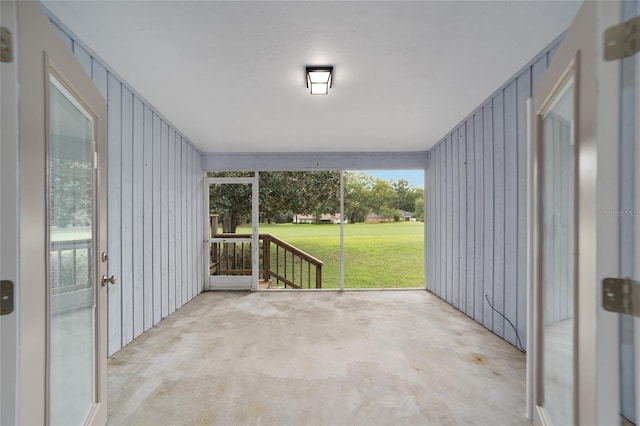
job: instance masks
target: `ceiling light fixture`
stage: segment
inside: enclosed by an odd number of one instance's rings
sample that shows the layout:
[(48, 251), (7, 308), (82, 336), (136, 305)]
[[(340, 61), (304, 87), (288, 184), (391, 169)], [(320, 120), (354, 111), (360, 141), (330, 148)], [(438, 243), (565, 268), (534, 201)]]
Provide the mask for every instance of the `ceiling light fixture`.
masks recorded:
[(306, 66), (307, 88), (309, 88), (312, 95), (326, 95), (332, 86), (332, 82), (333, 66)]

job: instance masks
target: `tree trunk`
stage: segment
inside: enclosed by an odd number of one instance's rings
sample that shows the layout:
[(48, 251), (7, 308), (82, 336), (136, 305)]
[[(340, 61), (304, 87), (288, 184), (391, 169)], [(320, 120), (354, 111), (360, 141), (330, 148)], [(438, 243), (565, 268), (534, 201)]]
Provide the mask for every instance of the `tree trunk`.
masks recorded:
[(240, 216), (239, 212), (231, 212), (227, 215), (226, 215), (223, 221), (223, 231), (226, 233), (236, 233), (237, 228), (240, 224)]

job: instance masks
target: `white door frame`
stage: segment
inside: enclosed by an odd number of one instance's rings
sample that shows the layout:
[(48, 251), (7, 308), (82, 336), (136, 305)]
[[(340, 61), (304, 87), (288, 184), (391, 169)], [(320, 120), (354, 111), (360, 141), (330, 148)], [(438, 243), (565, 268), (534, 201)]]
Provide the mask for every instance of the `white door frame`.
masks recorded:
[[(206, 272), (205, 287), (210, 290), (250, 290), (254, 291), (258, 290), (259, 268), (259, 172), (255, 171), (253, 177), (228, 177), (206, 178), (204, 183), (205, 203), (205, 246), (206, 248), (205, 253), (209, 253), (209, 244), (215, 242), (225, 242), (225, 238), (210, 238), (208, 233), (209, 231), (209, 199), (210, 195), (209, 184), (247, 184), (251, 185), (252, 191), (252, 228), (251, 237), (244, 242), (251, 242), (252, 273), (248, 284), (245, 276), (236, 276), (228, 277), (224, 283), (216, 284), (214, 289), (211, 282), (213, 278), (209, 276), (209, 255), (205, 256), (205, 268)], [(245, 239), (234, 239), (234, 242), (243, 242)]]
[[(620, 376), (619, 315), (602, 309), (602, 282), (604, 278), (617, 276), (619, 269), (620, 228), (618, 219), (607, 216), (605, 212), (613, 206), (619, 206), (619, 192), (611, 188), (619, 188), (620, 108), (620, 71), (621, 61), (612, 61), (608, 62), (604, 60), (604, 33), (607, 28), (620, 22), (621, 18), (621, 2), (617, 0), (608, 2), (597, 2), (596, 73), (598, 85), (596, 127), (595, 137), (589, 147), (595, 149), (597, 168), (590, 167), (592, 175), (588, 178), (595, 190), (595, 207), (593, 221), (596, 227), (593, 251), (596, 259), (588, 258), (584, 261), (594, 261), (596, 297), (593, 301), (595, 305), (595, 317), (582, 320), (585, 325), (595, 322), (596, 332), (590, 337), (595, 339), (597, 351), (591, 365), (583, 366), (595, 370), (595, 394), (581, 399), (581, 405), (593, 404), (595, 412), (594, 424), (620, 424)], [(585, 152), (585, 168), (589, 168), (594, 160), (593, 153)]]
[[(620, 22), (620, 1), (606, 2), (584, 2), (534, 93), (534, 114), (540, 111), (542, 103), (572, 59), (578, 57), (578, 75), (576, 87), (578, 97), (577, 120), (578, 143), (576, 179), (578, 194), (576, 209), (578, 222), (577, 235), (577, 293), (574, 300), (576, 308), (576, 333), (574, 337), (575, 382), (574, 391), (575, 424), (620, 424), (618, 329), (617, 315), (604, 311), (601, 306), (601, 281), (608, 276), (616, 276), (618, 256), (618, 221), (602, 213), (618, 205), (618, 184), (619, 96), (619, 61), (605, 62), (603, 58), (603, 35), (606, 28)], [(541, 382), (540, 378), (541, 334), (536, 309), (534, 313), (536, 326), (534, 354), (535, 358), (534, 404), (538, 407), (535, 414), (535, 423), (546, 424), (540, 410)], [(533, 204), (537, 216), (538, 180), (537, 155), (534, 148), (533, 162), (534, 180)], [(534, 286), (538, 279), (536, 248), (533, 255)], [(539, 245), (537, 228), (532, 236), (535, 248)], [(534, 297), (536, 308), (540, 302)], [(534, 217), (534, 225), (539, 219)]]
[(57, 78), (70, 85), (69, 89), (94, 117), (94, 138), (97, 150), (96, 177), (97, 181), (95, 229), (94, 271), (97, 314), (95, 318), (95, 363), (97, 369), (95, 379), (96, 401), (87, 420), (88, 424), (104, 424), (106, 420), (107, 384), (106, 369), (106, 287), (101, 285), (101, 278), (106, 272), (106, 264), (99, 261), (99, 253), (106, 251), (106, 197), (106, 104), (103, 97), (67, 46), (61, 39), (37, 2), (17, 2), (18, 29), (16, 38), (20, 88), (19, 117), (19, 238), (17, 248), (20, 258), (18, 287), (20, 291), (16, 309), (19, 323), (17, 384), (17, 410), (15, 424), (46, 424), (49, 420), (48, 406), (50, 393), (47, 379), (50, 373), (49, 344), (49, 274), (46, 266), (49, 260), (47, 203), (48, 155), (49, 130), (47, 126), (49, 74), (54, 72)]
[[(19, 218), (18, 175), (19, 170), (18, 117), (18, 66), (14, 49), (13, 62), (0, 63), (0, 85), (2, 92), (0, 110), (0, 264), (0, 279), (12, 281), (14, 285), (14, 300), (19, 300), (19, 269), (18, 246), (19, 242), (18, 223)], [(14, 313), (0, 317), (0, 399), (0, 424), (17, 424), (16, 417), (17, 413), (16, 394), (17, 389), (16, 374), (18, 353), (18, 315), (14, 309)], [(16, 4), (14, 0), (0, 2), (0, 26), (8, 28), (12, 35), (12, 48), (16, 48), (17, 25)]]
[[(635, 59), (635, 114), (635, 166), (634, 170), (635, 174), (635, 185), (634, 189), (635, 203), (633, 215), (634, 219), (634, 248), (635, 252), (634, 255), (635, 274), (633, 278), (637, 281), (640, 281), (640, 169), (640, 69), (640, 54), (636, 54)], [(634, 344), (635, 366), (635, 396), (636, 422), (640, 417), (640, 318), (634, 318)]]

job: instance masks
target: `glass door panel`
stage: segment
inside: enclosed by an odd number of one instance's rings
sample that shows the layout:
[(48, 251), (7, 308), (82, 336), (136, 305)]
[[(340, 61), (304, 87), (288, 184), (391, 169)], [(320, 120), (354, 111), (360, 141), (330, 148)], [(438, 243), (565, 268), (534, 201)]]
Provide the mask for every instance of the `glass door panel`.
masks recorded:
[(49, 86), (49, 238), (50, 248), (49, 271), (49, 288), (50, 366), (49, 379), (50, 401), (50, 424), (55, 425), (83, 424), (87, 418), (96, 400), (95, 305), (94, 285), (96, 281), (94, 263), (95, 186), (94, 177), (94, 119), (54, 75), (50, 75)]
[(574, 278), (575, 257), (574, 236), (575, 215), (574, 200), (574, 81), (573, 77), (566, 82), (542, 117), (542, 140), (541, 144), (542, 164), (542, 205), (541, 220), (542, 268), (541, 272), (542, 294), (543, 381), (544, 407), (551, 425), (566, 425), (574, 423)]

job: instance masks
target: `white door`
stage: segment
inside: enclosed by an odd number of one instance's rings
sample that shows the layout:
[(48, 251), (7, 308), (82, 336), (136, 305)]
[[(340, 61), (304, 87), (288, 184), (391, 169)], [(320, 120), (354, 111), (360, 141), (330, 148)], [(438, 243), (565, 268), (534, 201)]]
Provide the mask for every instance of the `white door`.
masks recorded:
[(59, 37), (37, 2), (17, 2), (18, 33), (20, 161), (19, 166), (20, 198), (20, 278), (17, 284), (19, 300), (16, 309), (19, 318), (18, 423), (62, 425), (85, 424), (105, 424), (106, 417), (106, 283), (102, 278), (106, 271), (106, 223), (106, 190), (106, 110), (105, 101), (68, 48)]
[(620, 232), (618, 215), (606, 212), (617, 212), (619, 204), (620, 120), (620, 61), (605, 61), (604, 56), (604, 29), (621, 22), (621, 4), (617, 1), (584, 3), (550, 63), (533, 96), (534, 127), (533, 172), (533, 214), (534, 359), (534, 398), (536, 423), (550, 425), (620, 424), (620, 377), (626, 373), (620, 371), (618, 314), (603, 310), (602, 279), (618, 274)]
[[(0, 5), (0, 24), (2, 28), (2, 43), (13, 53), (7, 56), (1, 52), (2, 58), (0, 65), (0, 265), (0, 285), (12, 286), (14, 291), (18, 276), (17, 246), (18, 242), (18, 184), (16, 176), (18, 168), (18, 145), (17, 112), (18, 106), (17, 91), (17, 64), (15, 57), (16, 12), (14, 3), (3, 1)], [(0, 424), (5, 425), (16, 424), (16, 377), (17, 311), (10, 312), (9, 305), (3, 297), (7, 296), (3, 289), (0, 301), (0, 342)]]
[(548, 102), (539, 112), (541, 133), (538, 147), (540, 170), (539, 204), (540, 208), (539, 225), (540, 234), (539, 319), (542, 351), (541, 378), (544, 391), (544, 407), (551, 424), (566, 425), (574, 423), (574, 334), (575, 276), (576, 258), (575, 204), (576, 187), (574, 178), (576, 154), (574, 107), (575, 95), (575, 70), (572, 66)]
[[(632, 256), (634, 267), (633, 279), (640, 284), (640, 55), (636, 54), (635, 63), (635, 79), (634, 83), (635, 91), (635, 157), (632, 165), (632, 169), (635, 176), (633, 189), (629, 196), (633, 199), (629, 202), (634, 208), (632, 213), (634, 233), (634, 243)], [(637, 425), (640, 416), (640, 316), (634, 319), (634, 341), (635, 381), (630, 386), (635, 385), (635, 421)]]
[[(626, 264), (628, 270), (621, 270), (621, 276), (630, 276), (637, 283), (636, 288), (640, 287), (640, 54), (636, 53), (635, 55), (624, 60), (636, 66), (634, 70), (632, 66), (623, 70), (633, 78), (632, 88), (635, 98), (635, 109), (634, 120), (630, 124), (629, 133), (636, 136), (623, 143), (632, 150), (625, 150), (622, 158), (630, 157), (621, 168), (620, 179), (627, 181), (626, 190), (621, 195), (621, 209), (627, 225), (623, 232), (631, 233), (630, 243), (621, 242), (621, 249), (630, 252)], [(640, 418), (640, 317), (631, 318), (627, 317), (622, 321), (633, 324), (634, 331), (633, 339), (628, 352), (629, 363), (634, 362), (635, 377), (631, 378), (628, 382), (624, 381), (621, 389), (622, 397), (631, 403), (623, 407), (622, 414), (637, 424)], [(623, 19), (632, 19), (638, 17), (640, 1), (636, 0), (623, 5)], [(623, 357), (623, 372), (626, 367), (625, 362), (627, 358)], [(622, 104), (629, 109), (632, 105), (627, 106)]]
[[(252, 177), (233, 177), (209, 178), (205, 180), (207, 198), (206, 205), (211, 206), (216, 205), (221, 206), (222, 211), (209, 211), (208, 218), (210, 213), (218, 215), (221, 225), (228, 220), (250, 225), (250, 233), (228, 233), (206, 227), (209, 233), (206, 238), (209, 256), (207, 260), (208, 290), (258, 290), (259, 256), (258, 210), (258, 171)], [(251, 205), (251, 218), (235, 217), (234, 208), (243, 203)], [(215, 197), (225, 198), (216, 202)]]

